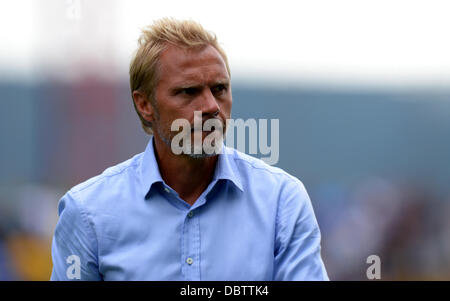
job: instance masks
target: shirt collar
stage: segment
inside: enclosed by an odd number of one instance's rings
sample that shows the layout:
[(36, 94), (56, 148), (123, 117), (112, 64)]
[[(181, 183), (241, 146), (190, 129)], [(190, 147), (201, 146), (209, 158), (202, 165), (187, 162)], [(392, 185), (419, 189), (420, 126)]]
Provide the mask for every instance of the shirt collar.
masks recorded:
[(227, 180), (231, 182), (238, 188), (243, 191), (242, 181), (241, 180), (239, 171), (237, 167), (234, 159), (235, 155), (235, 150), (227, 147), (223, 145), (221, 154), (219, 154), (215, 172), (213, 177), (213, 181), (222, 179)]
[(160, 182), (164, 182), (161, 176), (155, 154), (153, 140), (153, 135), (148, 143), (144, 153), (142, 157), (141, 166), (141, 179), (142, 193), (146, 199), (147, 195), (154, 183)]
[[(141, 165), (141, 180), (142, 192), (145, 198), (154, 184), (155, 183), (160, 182), (164, 183), (160, 173), (154, 150), (154, 140), (153, 135), (148, 143), (142, 158)], [(217, 163), (213, 178), (213, 181), (223, 180), (227, 180), (233, 183), (238, 188), (243, 192), (243, 188), (239, 173), (234, 158), (234, 150), (223, 145), (221, 154), (219, 154)]]

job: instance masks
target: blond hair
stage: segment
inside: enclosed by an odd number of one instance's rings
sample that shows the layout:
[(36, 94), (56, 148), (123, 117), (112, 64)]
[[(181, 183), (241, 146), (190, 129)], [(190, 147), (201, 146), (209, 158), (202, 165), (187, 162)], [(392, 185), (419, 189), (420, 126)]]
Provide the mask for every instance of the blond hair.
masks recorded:
[[(217, 50), (224, 60), (229, 75), (230, 73), (228, 62), (225, 52), (220, 46), (214, 33), (205, 30), (199, 23), (188, 20), (178, 20), (171, 18), (164, 18), (154, 21), (153, 24), (143, 29), (140, 37), (138, 40), (138, 47), (132, 60), (131, 60), (129, 72), (131, 93), (138, 91), (145, 94), (154, 107), (155, 105), (155, 91), (158, 80), (158, 63), (160, 55), (169, 43), (181, 47), (192, 48), (203, 47), (209, 45), (213, 46)], [(137, 109), (136, 105), (133, 100), (135, 109), (141, 121), (142, 126), (145, 132), (150, 135), (153, 133), (151, 123), (143, 118)]]

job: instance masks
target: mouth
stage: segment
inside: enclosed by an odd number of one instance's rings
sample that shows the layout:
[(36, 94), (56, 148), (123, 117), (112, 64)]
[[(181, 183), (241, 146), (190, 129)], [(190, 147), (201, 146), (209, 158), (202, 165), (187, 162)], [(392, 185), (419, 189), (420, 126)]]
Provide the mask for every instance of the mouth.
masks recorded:
[(216, 130), (220, 130), (220, 127), (217, 127), (213, 125), (210, 130), (204, 130), (203, 128), (201, 129), (196, 130), (192, 124), (191, 129), (191, 133), (197, 132), (208, 133), (212, 133), (216, 131)]
[[(216, 127), (214, 126), (212, 126), (210, 130), (202, 130), (204, 129), (196, 130), (198, 131), (201, 132), (199, 131), (206, 132), (212, 132), (216, 130)], [(193, 132), (195, 132), (196, 131), (193, 127), (191, 130)]]
[(210, 134), (215, 132), (215, 129), (211, 129), (213, 130), (191, 130), (191, 134), (200, 133), (203, 135), (201, 136), (206, 136)]

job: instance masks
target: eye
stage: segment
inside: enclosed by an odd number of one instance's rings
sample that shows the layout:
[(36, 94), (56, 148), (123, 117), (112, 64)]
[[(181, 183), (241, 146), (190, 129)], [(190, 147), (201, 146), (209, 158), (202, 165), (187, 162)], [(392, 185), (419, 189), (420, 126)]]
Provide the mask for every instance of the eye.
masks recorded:
[(173, 95), (190, 96), (194, 96), (200, 93), (200, 89), (196, 87), (189, 87), (185, 88), (180, 88), (175, 90), (173, 94)]
[(199, 93), (199, 89), (194, 87), (190, 87), (188, 88), (184, 88), (180, 89), (175, 93), (177, 94), (191, 96), (193, 96)]
[(220, 84), (215, 86), (214, 85), (211, 90), (213, 94), (220, 94), (226, 91), (227, 89), (227, 88), (224, 84)]

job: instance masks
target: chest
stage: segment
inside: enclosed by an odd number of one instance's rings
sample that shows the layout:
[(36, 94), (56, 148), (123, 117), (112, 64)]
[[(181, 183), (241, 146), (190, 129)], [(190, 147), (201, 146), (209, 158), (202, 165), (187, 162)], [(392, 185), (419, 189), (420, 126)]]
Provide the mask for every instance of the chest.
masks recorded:
[(166, 210), (166, 208), (154, 208), (149, 211), (143, 210), (114, 216), (104, 219), (98, 236), (99, 242), (99, 268), (105, 280), (271, 280), (273, 268), (275, 217), (268, 211), (259, 212), (253, 208), (238, 207), (211, 208), (205, 206), (194, 210)]

